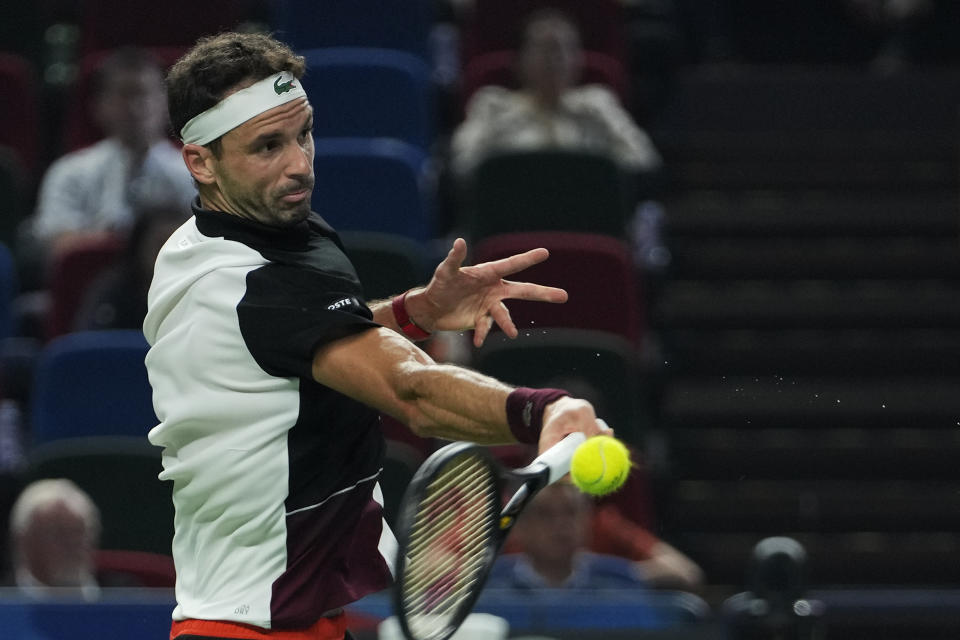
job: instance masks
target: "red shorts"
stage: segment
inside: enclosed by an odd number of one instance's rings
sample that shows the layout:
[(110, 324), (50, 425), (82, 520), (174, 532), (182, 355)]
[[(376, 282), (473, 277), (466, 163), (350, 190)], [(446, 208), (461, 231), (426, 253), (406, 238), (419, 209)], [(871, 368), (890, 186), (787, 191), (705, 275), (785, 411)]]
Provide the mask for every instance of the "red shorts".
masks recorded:
[(189, 636), (210, 637), (243, 640), (344, 640), (347, 625), (345, 613), (341, 613), (332, 617), (322, 617), (310, 627), (302, 630), (273, 630), (232, 622), (190, 619), (172, 622), (170, 640), (174, 640), (179, 636)]

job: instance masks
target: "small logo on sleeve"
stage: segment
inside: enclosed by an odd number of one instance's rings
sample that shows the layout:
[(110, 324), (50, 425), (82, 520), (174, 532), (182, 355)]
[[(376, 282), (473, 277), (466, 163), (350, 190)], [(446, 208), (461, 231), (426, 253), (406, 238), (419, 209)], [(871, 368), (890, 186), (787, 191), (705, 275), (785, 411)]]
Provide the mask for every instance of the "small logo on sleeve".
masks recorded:
[(354, 297), (349, 297), (337, 301), (332, 304), (328, 305), (327, 310), (339, 310), (351, 306), (359, 307), (360, 305), (359, 300)]

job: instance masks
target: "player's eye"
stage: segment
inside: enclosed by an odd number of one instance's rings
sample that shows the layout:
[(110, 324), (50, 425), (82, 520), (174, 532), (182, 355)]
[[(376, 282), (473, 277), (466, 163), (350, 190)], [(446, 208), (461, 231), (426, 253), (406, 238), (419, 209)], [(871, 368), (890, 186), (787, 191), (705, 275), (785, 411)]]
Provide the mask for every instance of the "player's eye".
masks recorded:
[(280, 148), (280, 143), (275, 140), (270, 140), (262, 143), (257, 149), (258, 152), (263, 153), (270, 153), (275, 151)]

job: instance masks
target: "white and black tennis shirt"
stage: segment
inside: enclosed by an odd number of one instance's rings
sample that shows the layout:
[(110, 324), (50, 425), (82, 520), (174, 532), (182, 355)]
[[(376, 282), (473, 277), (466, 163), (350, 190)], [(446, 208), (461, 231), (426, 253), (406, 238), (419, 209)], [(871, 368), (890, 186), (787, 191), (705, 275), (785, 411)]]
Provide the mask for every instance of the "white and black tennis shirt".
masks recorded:
[(323, 613), (388, 586), (395, 541), (382, 516), (382, 494), (377, 483), (384, 447), (376, 411), (312, 380), (311, 363), (317, 347), (376, 326), (362, 296), (360, 283), (334, 232), (316, 213), (294, 228), (280, 229), (194, 206), (194, 216), (171, 236), (158, 256), (143, 330), (151, 347), (146, 359), (159, 425), (149, 432), (149, 441), (163, 448), (161, 479), (172, 481), (175, 522), (173, 553), (177, 571), (175, 619), (190, 618), (233, 621), (276, 629), (309, 627)]

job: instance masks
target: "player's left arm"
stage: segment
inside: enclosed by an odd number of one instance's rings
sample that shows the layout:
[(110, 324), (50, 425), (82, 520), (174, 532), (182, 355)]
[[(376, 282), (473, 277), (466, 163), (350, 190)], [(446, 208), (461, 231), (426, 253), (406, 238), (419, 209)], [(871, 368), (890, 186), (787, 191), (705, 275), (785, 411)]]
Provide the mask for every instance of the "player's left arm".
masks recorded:
[[(530, 283), (508, 281), (506, 277), (546, 260), (549, 256), (547, 249), (539, 248), (506, 258), (473, 266), (463, 266), (467, 253), (467, 244), (462, 238), (458, 238), (445, 258), (437, 267), (429, 283), (424, 287), (414, 289), (407, 293), (404, 303), (406, 312), (415, 325), (428, 333), (440, 330), (463, 330), (474, 329), (474, 345), (481, 346), (495, 322), (509, 337), (517, 337), (518, 331), (503, 301), (513, 299), (560, 303), (567, 301), (567, 293), (562, 289)], [(390, 299), (369, 303), (376, 322), (389, 328), (401, 331)]]

